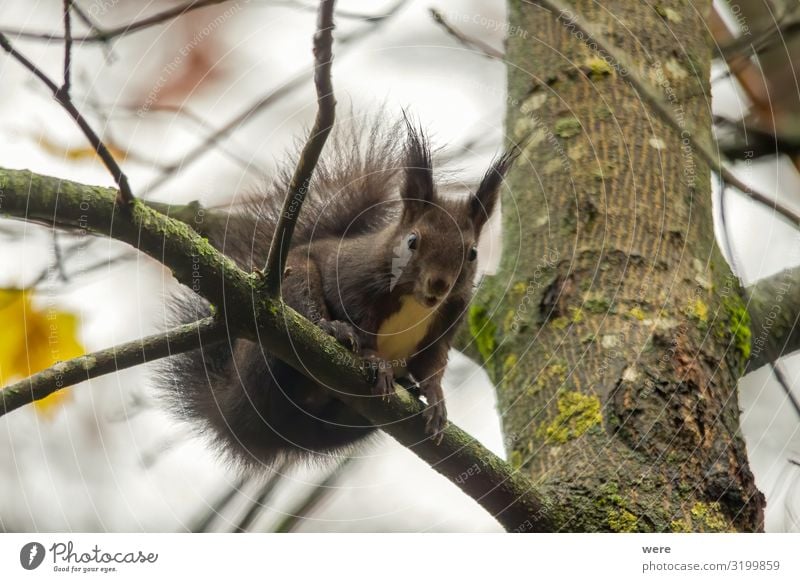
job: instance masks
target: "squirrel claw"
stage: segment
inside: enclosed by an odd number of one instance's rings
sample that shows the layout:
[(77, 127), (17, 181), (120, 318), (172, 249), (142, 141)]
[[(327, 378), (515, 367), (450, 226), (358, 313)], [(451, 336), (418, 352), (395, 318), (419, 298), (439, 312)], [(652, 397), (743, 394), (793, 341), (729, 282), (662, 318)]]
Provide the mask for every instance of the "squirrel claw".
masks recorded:
[(374, 372), (372, 390), (374, 395), (387, 399), (395, 393), (394, 384), (394, 374), (392, 368), (387, 365), (386, 361), (375, 353), (369, 350), (363, 355), (368, 365)]
[(395, 393), (393, 373), (391, 371), (384, 368), (376, 368), (376, 374), (375, 381), (373, 385), (373, 390), (374, 394), (380, 396), (384, 399), (387, 399)]
[(426, 407), (422, 414), (426, 422), (425, 427), (426, 433), (431, 436), (437, 445), (441, 444), (444, 434), (444, 430), (448, 425), (446, 408), (443, 401), (439, 401)]
[(358, 353), (360, 349), (359, 341), (354, 329), (351, 325), (345, 322), (336, 320), (332, 321), (321, 319), (316, 325), (329, 335), (333, 337), (341, 344), (354, 353)]
[(425, 431), (434, 441), (437, 445), (441, 443), (444, 435), (444, 430), (448, 423), (444, 395), (439, 382), (431, 382), (429, 381), (422, 384), (422, 391), (427, 402), (427, 406), (422, 413), (425, 420)]

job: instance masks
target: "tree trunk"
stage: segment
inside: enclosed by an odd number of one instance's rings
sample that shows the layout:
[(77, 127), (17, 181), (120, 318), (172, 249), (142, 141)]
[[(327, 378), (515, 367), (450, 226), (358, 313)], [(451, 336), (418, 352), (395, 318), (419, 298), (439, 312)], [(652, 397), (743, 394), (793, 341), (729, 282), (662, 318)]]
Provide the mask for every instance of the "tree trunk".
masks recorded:
[[(764, 499), (755, 486), (740, 433), (736, 386), (750, 352), (749, 321), (738, 286), (714, 241), (710, 170), (694, 155), (686, 136), (711, 140), (709, 72), (712, 51), (704, 20), (712, 2), (667, 1), (654, 5), (618, 0), (602, 3), (575, 1), (570, 10), (584, 22), (593, 22), (634, 65), (632, 72), (623, 68), (571, 25), (569, 14), (555, 15), (529, 2), (511, 0), (507, 54), (509, 77), (507, 133), (518, 141), (531, 134), (525, 150), (509, 178), (504, 200), (504, 252), (499, 274), (486, 282), (470, 312), (470, 331), (498, 390), (510, 459), (535, 481), (560, 510), (557, 528), (567, 531), (761, 531)], [(685, 130), (682, 136), (654, 117), (625, 78), (631, 73), (655, 87)]]

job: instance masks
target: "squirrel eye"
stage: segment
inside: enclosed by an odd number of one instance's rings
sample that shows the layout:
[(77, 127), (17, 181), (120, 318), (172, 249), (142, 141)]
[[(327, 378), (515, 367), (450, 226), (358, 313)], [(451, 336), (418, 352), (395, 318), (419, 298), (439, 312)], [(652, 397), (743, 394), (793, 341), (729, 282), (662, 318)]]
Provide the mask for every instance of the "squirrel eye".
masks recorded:
[(407, 245), (410, 250), (416, 250), (418, 246), (418, 241), (419, 237), (416, 233), (412, 233), (408, 235), (407, 240)]
[(468, 253), (468, 257), (467, 257), (469, 261), (473, 261), (476, 260), (478, 251), (476, 246), (472, 246), (469, 251)]

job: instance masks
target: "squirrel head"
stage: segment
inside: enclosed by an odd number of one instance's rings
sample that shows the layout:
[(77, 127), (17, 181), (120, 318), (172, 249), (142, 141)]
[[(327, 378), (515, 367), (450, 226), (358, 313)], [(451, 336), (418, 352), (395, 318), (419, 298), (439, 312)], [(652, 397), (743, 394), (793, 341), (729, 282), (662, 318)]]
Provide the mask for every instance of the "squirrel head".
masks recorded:
[(484, 176), (476, 190), (465, 198), (442, 197), (437, 193), (434, 181), (430, 147), (424, 135), (406, 120), (408, 132), (405, 154), (405, 171), (401, 194), (403, 208), (394, 243), (392, 272), (393, 284), (402, 283), (406, 293), (411, 293), (420, 305), (431, 308), (440, 304), (451, 294), (469, 291), (472, 287), (476, 270), (478, 238), (496, 205), (503, 180), (520, 150), (510, 151), (496, 159)]

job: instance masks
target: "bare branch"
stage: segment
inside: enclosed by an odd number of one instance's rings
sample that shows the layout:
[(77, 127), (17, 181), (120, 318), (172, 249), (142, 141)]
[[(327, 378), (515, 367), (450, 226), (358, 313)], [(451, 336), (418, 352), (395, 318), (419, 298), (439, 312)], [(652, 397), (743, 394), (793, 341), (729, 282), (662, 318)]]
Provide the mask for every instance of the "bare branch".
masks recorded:
[(61, 90), (68, 100), (69, 98), (71, 79), (71, 56), (72, 44), (71, 21), (71, 12), (72, 0), (63, 0), (64, 4), (63, 12), (64, 24), (64, 73), (64, 79)]
[(793, 267), (758, 281), (746, 289), (748, 312), (751, 318), (751, 354), (747, 365), (749, 370), (754, 370), (800, 349), (800, 267)]
[(318, 16), (317, 29), (313, 41), (313, 50), (315, 61), (314, 79), (318, 105), (317, 115), (308, 140), (303, 148), (290, 184), (271, 244), (265, 268), (265, 286), (267, 293), (274, 295), (278, 292), (296, 221), (310, 186), (311, 179), (325, 143), (334, 123), (336, 103), (331, 79), (333, 34), (334, 24), (333, 19), (335, 0), (321, 0)]
[(15, 59), (44, 83), (51, 91), (54, 97), (74, 120), (99, 156), (115, 180), (119, 188), (117, 203), (126, 205), (131, 203), (134, 199), (127, 177), (121, 169), (107, 147), (94, 131), (86, 120), (70, 100), (68, 92), (69, 85), (66, 77), (69, 57), (65, 57), (65, 83), (66, 91), (59, 87), (34, 64), (11, 45), (5, 35), (0, 32), (0, 46)]
[(46, 397), (64, 388), (90, 379), (171, 355), (195, 349), (200, 345), (209, 345), (227, 338), (227, 329), (224, 324), (215, 318), (208, 318), (201, 321), (181, 326), (166, 332), (150, 336), (59, 363), (26, 379), (0, 389), (0, 417), (23, 406)]
[[(73, 2), (73, 9), (82, 21), (92, 30), (91, 34), (74, 37), (73, 41), (79, 43), (108, 43), (115, 38), (132, 34), (167, 22), (194, 10), (231, 1), (229, 0), (193, 0), (176, 7), (136, 21), (109, 29), (104, 29), (90, 19), (88, 15)], [(18, 39), (45, 41), (63, 41), (65, 37), (56, 33), (38, 32), (31, 32), (26, 30), (3, 28), (0, 32), (10, 37)], [(370, 23), (377, 23), (387, 17), (387, 13), (373, 15), (348, 11), (337, 11), (337, 17), (363, 21)], [(295, 2), (287, 1), (272, 1), (269, 5), (280, 6), (285, 6), (302, 10), (316, 11), (316, 7)]]
[[(111, 40), (118, 37), (131, 34), (172, 20), (194, 10), (230, 1), (228, 0), (192, 0), (174, 8), (163, 11), (151, 16), (120, 26), (106, 30), (99, 29), (88, 35), (73, 37), (73, 43), (106, 43)], [(63, 35), (40, 32), (31, 32), (23, 30), (3, 29), (0, 33), (20, 39), (51, 41), (62, 41), (66, 39)]]
[(476, 50), (487, 58), (495, 60), (499, 60), (504, 58), (505, 54), (480, 40), (468, 36), (457, 29), (449, 23), (441, 12), (434, 8), (430, 8), (430, 13), (436, 23), (442, 27), (446, 32), (452, 36), (462, 45), (470, 49)]
[(60, 243), (58, 239), (59, 231), (53, 231), (53, 241), (54, 261), (54, 265), (58, 272), (59, 277), (62, 282), (67, 283), (69, 279), (65, 271), (62, 252)]
[(73, 11), (77, 16), (79, 20), (83, 22), (90, 30), (95, 31), (100, 31), (101, 27), (73, 0), (71, 4), (71, 7)]
[[(147, 114), (172, 114), (179, 119), (184, 120), (198, 129), (197, 135), (211, 146), (217, 147), (217, 151), (246, 171), (261, 177), (268, 173), (266, 166), (235, 151), (222, 142), (216, 131), (206, 119), (195, 113), (185, 105), (155, 104), (147, 109)], [(90, 99), (82, 99), (94, 112), (107, 118), (141, 118), (141, 107), (116, 104), (110, 106)], [(157, 168), (163, 171), (169, 171), (168, 166), (160, 160), (148, 159), (140, 154), (133, 154), (130, 149), (126, 152), (127, 158), (134, 158), (137, 162), (145, 163), (152, 168)], [(174, 168), (171, 164), (169, 168)]]
[(569, 24), (588, 38), (601, 50), (605, 52), (627, 71), (626, 79), (641, 98), (655, 111), (659, 118), (679, 135), (688, 140), (701, 159), (729, 185), (734, 187), (750, 198), (776, 211), (796, 227), (800, 226), (800, 215), (777, 200), (761, 193), (742, 181), (729, 170), (706, 144), (701, 142), (691, 133), (685, 132), (666, 106), (663, 100), (657, 95), (634, 73), (635, 68), (624, 54), (613, 46), (593, 23), (581, 21), (580, 17), (560, 0), (522, 0), (528, 4), (544, 6), (554, 13), (557, 19), (568, 19)]
[[(93, 34), (106, 37), (107, 33), (103, 27), (102, 27), (79, 6), (75, 0), (72, 0), (72, 10), (79, 20), (85, 24)], [(103, 49), (108, 60), (113, 59), (113, 53), (110, 39), (103, 42)]]
[(173, 178), (211, 151), (215, 147), (219, 147), (221, 141), (245, 124), (251, 121), (255, 116), (266, 108), (305, 84), (311, 74), (305, 71), (296, 75), (280, 87), (264, 95), (227, 123), (204, 138), (201, 143), (176, 160), (163, 166), (157, 176), (141, 190), (147, 194), (151, 194), (164, 186)]

